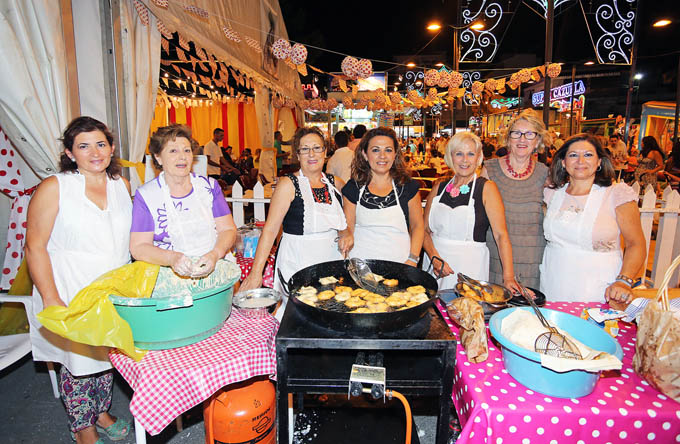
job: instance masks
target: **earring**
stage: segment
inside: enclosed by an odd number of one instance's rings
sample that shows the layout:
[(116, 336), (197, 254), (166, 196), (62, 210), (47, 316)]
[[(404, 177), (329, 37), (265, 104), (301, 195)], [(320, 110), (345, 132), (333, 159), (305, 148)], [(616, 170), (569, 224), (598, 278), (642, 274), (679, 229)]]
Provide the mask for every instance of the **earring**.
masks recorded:
[(75, 164), (75, 159), (73, 157), (69, 156), (66, 156), (72, 161), (70, 162), (74, 162)]
[(601, 171), (602, 167), (601, 169), (601, 165), (598, 165), (598, 167), (596, 171)]

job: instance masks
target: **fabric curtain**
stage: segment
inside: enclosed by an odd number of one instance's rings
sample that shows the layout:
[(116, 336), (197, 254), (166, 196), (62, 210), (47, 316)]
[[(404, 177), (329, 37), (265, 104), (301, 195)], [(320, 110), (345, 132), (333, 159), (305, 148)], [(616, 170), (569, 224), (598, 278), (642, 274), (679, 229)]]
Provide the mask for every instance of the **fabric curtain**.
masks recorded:
[(221, 103), (210, 106), (205, 106), (191, 107), (191, 121), (192, 137), (202, 146), (208, 143), (213, 137), (213, 132), (215, 128), (222, 128), (223, 124), (222, 120)]
[[(168, 112), (169, 123), (187, 124), (192, 130), (192, 137), (198, 141), (200, 145), (205, 145), (212, 137), (212, 133), (215, 128), (221, 128), (226, 132), (222, 143), (225, 147), (229, 145), (233, 147), (233, 152), (235, 156), (245, 148), (250, 148), (253, 153), (255, 149), (262, 147), (256, 106), (252, 103), (232, 102), (224, 104), (220, 103), (213, 103), (213, 105), (195, 106), (188, 107), (178, 102), (174, 102)], [(165, 109), (163, 105), (156, 105), (156, 115), (162, 114)]]
[(259, 133), (262, 146), (273, 147), (274, 120), (272, 117), (272, 110), (274, 109), (271, 104), (271, 96), (269, 88), (255, 84), (255, 105), (256, 115), (258, 118)]
[[(153, 118), (151, 122), (148, 137), (150, 137), (158, 128), (166, 126), (169, 124), (168, 109), (165, 105), (166, 104), (160, 105), (157, 104), (155, 108)], [(147, 140), (146, 147), (148, 147), (148, 138)]]
[[(133, 162), (141, 162), (146, 150), (146, 145), (149, 134), (149, 128), (154, 116), (160, 69), (161, 36), (158, 30), (155, 17), (150, 16), (147, 24), (143, 23), (133, 4), (133, 0), (128, 0), (121, 3), (122, 48), (124, 60), (123, 65), (124, 85), (126, 100), (129, 151), (129, 160)], [(131, 183), (133, 190), (143, 183), (143, 179), (131, 173)]]
[(9, 219), (6, 248), (0, 281), (0, 288), (6, 290), (10, 288), (13, 282), (23, 258), (25, 240), (27, 207), (35, 187), (26, 188), (20, 169), (21, 159), (1, 128), (0, 129), (0, 191), (12, 199)]
[(38, 176), (44, 178), (56, 172), (60, 149), (59, 137), (62, 129), (67, 125), (71, 114), (68, 99), (66, 60), (60, 6), (59, 1), (41, 0), (4, 0), (0, 13), (0, 85), (0, 124), (15, 146)]

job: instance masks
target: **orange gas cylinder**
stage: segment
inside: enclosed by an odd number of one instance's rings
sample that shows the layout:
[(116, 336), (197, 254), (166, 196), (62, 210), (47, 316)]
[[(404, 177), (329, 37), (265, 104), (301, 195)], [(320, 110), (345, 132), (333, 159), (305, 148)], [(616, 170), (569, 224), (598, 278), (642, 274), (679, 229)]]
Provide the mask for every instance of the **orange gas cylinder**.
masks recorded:
[(208, 400), (204, 402), (204, 417), (206, 444), (276, 444), (276, 428), (275, 424), (276, 416), (275, 391), (274, 384), (265, 377), (262, 378), (254, 378), (244, 382), (227, 386), (216, 393)]

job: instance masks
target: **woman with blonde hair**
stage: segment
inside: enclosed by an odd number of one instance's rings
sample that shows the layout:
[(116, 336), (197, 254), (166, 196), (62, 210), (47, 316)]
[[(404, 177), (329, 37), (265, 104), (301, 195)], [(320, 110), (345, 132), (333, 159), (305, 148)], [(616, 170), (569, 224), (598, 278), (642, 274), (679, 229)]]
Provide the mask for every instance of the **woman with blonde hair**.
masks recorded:
[[(543, 192), (548, 174), (548, 169), (544, 164), (537, 162), (535, 154), (551, 144), (550, 137), (542, 121), (535, 117), (531, 111), (527, 111), (514, 118), (509, 124), (501, 142), (507, 146), (508, 155), (488, 160), (485, 165), (488, 176), (496, 185), (502, 197), (505, 211), (505, 218), (513, 250), (514, 270), (524, 285), (537, 289), (539, 285), (539, 267), (545, 246), (545, 239), (543, 233)], [(504, 282), (504, 270), (496, 241), (492, 233), (488, 232), (486, 241), (490, 251), (490, 281), (499, 284)]]
[(491, 227), (495, 242), (499, 245), (503, 267), (503, 284), (514, 292), (519, 290), (514, 275), (511, 246), (506, 226), (503, 202), (497, 187), (493, 182), (483, 177), (478, 177), (477, 171), (483, 161), (482, 144), (477, 136), (469, 132), (458, 133), (448, 142), (444, 156), (446, 164), (453, 170), (454, 176), (450, 180), (437, 182), (433, 187), (428, 197), (425, 212), (425, 221), (426, 225), (424, 247), (427, 254), (423, 265), (426, 270), (431, 260), (434, 275), (440, 279), (439, 288), (453, 288), (457, 282), (456, 272), (461, 272), (475, 279), (488, 280), (489, 274), (489, 250), (485, 242), (486, 232)]

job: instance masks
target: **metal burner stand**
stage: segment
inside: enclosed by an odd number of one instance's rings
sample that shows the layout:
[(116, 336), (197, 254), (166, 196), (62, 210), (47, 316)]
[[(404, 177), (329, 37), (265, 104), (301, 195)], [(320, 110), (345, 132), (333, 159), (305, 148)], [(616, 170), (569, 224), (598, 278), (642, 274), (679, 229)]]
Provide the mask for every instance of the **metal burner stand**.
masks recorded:
[(293, 304), (288, 303), (276, 339), (277, 379), (278, 443), (287, 444), (289, 438), (288, 393), (318, 394), (329, 393), (347, 393), (352, 364), (375, 361), (382, 362), (386, 370), (386, 387), (400, 392), (406, 396), (437, 396), (439, 400), (439, 412), (437, 421), (436, 444), (445, 444), (448, 437), (449, 418), (451, 407), (456, 345), (454, 337), (437, 312), (432, 307), (416, 326), (388, 334), (375, 333), (358, 337), (316, 326), (299, 314)]

